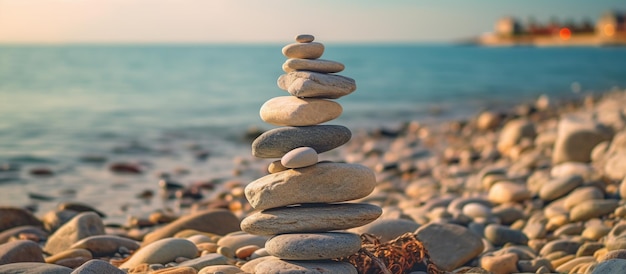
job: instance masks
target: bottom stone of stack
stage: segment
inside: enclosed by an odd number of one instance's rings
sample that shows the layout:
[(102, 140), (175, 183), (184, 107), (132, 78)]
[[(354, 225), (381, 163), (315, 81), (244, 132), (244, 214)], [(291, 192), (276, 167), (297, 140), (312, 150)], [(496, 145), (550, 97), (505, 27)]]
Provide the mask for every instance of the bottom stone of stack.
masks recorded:
[(318, 233), (304, 233), (282, 234), (276, 235), (272, 237), (266, 242), (265, 247), (266, 251), (271, 255), (286, 260), (319, 260), (332, 259), (349, 256), (357, 253), (361, 246), (361, 240), (358, 234), (344, 232), (322, 232)]
[(254, 268), (255, 273), (270, 273), (293, 274), (319, 274), (323, 273), (344, 274), (357, 274), (358, 272), (356, 268), (349, 263), (329, 260), (298, 261), (289, 260), (285, 260), (277, 258), (263, 261)]

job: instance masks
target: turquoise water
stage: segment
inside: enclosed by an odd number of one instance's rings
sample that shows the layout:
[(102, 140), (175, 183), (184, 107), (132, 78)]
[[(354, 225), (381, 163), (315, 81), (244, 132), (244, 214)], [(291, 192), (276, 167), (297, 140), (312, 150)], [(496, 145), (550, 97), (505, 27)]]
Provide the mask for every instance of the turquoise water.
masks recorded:
[[(183, 152), (189, 144), (199, 144), (212, 153), (210, 163), (199, 164), (215, 176), (227, 173), (234, 156), (249, 154), (249, 146), (240, 140), (246, 129), (252, 126), (272, 128), (262, 123), (258, 115), (259, 107), (270, 98), (288, 94), (277, 87), (276, 80), (282, 73), (281, 66), (285, 59), (281, 52), (282, 45), (122, 45), (14, 46), (0, 46), (0, 163), (20, 164), (25, 168), (19, 176), (0, 178), (0, 199), (22, 204), (28, 203), (22, 192), (53, 189), (96, 178), (104, 181), (121, 180), (97, 168), (87, 170), (79, 164), (78, 157), (87, 154), (103, 155), (108, 159), (140, 159), (152, 161), (158, 167), (179, 163), (186, 167), (196, 164)], [(517, 103), (530, 101), (544, 93), (556, 99), (626, 87), (626, 48), (488, 48), (442, 45), (327, 45), (323, 58), (343, 62), (347, 68), (339, 74), (356, 79), (357, 89), (352, 95), (338, 99), (344, 108), (344, 114), (334, 122), (354, 129), (393, 125), (410, 120), (434, 120), (469, 116), (484, 108), (505, 108)], [(42, 165), (53, 168), (60, 175), (49, 179), (35, 179), (23, 172), (29, 167)], [(145, 182), (155, 181), (154, 177), (144, 177)]]

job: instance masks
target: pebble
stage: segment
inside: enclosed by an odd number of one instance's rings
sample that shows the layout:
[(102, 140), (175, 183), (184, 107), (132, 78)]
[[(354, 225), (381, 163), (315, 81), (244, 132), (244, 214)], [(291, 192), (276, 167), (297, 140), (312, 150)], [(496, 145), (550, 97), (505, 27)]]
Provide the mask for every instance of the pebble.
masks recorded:
[(538, 253), (542, 256), (547, 256), (548, 254), (560, 251), (565, 252), (565, 254), (575, 254), (582, 244), (581, 242), (573, 240), (563, 239), (551, 241), (544, 245)]
[(495, 224), (491, 224), (486, 227), (484, 232), (485, 238), (495, 245), (501, 246), (507, 243), (518, 244), (526, 244), (528, 241), (528, 237), (518, 230), (512, 229), (506, 226)]
[(282, 172), (267, 175), (252, 182), (245, 187), (245, 194), (247, 199), (252, 207), (259, 210), (296, 204), (307, 203), (330, 203), (347, 201), (362, 198), (370, 194), (376, 185), (376, 179), (374, 173), (366, 167), (358, 164), (336, 163), (320, 163), (313, 166), (297, 169), (293, 169)]
[(243, 271), (247, 273), (254, 273), (255, 271), (256, 266), (262, 262), (268, 260), (277, 260), (278, 258), (271, 256), (267, 255), (269, 256), (264, 256), (257, 258), (252, 259), (248, 261), (241, 266), (241, 271)]
[(394, 239), (406, 233), (411, 233), (418, 229), (421, 226), (413, 220), (401, 219), (383, 219), (381, 218), (363, 226), (362, 226), (348, 230), (355, 233), (360, 234), (368, 233), (379, 237), (380, 241), (384, 243)]
[(123, 268), (129, 269), (145, 263), (150, 264), (158, 263), (159, 264), (165, 264), (173, 261), (178, 257), (194, 258), (197, 256), (198, 250), (196, 246), (191, 242), (185, 239), (175, 238), (165, 238), (152, 242), (148, 245), (144, 245), (139, 249), (125, 262), (118, 268), (125, 269)]
[(622, 274), (626, 268), (626, 260), (624, 259), (612, 259), (598, 263), (591, 272), (591, 274)]
[(125, 272), (121, 270), (107, 262), (99, 259), (93, 259), (86, 262), (77, 268), (72, 271), (71, 274), (99, 274), (103, 273), (112, 274), (124, 274)]
[(29, 226), (42, 227), (43, 225), (41, 221), (30, 212), (26, 210), (21, 208), (4, 206), (0, 206), (0, 216), (3, 216), (0, 220), (0, 232), (16, 227), (21, 226)]
[(598, 188), (594, 186), (588, 186), (586, 187), (579, 187), (568, 194), (564, 201), (563, 205), (565, 209), (570, 210), (577, 205), (582, 201), (591, 200), (602, 199), (604, 196), (603, 192)]
[(358, 273), (355, 267), (349, 263), (330, 261), (332, 260), (304, 261), (281, 260), (277, 258), (271, 258), (258, 263), (255, 268), (255, 273), (289, 273), (312, 274), (330, 274), (334, 273), (349, 274), (356, 274)]
[(314, 36), (309, 34), (300, 34), (296, 36), (295, 41), (301, 43), (309, 43), (314, 41)]
[(227, 265), (230, 259), (221, 254), (213, 253), (212, 254), (208, 254), (200, 257), (185, 261), (179, 264), (179, 266), (184, 267), (189, 267), (193, 268), (198, 271), (202, 270), (208, 266), (219, 265)]
[(320, 58), (324, 51), (324, 45), (320, 43), (316, 42), (309, 42), (307, 43), (295, 43), (289, 44), (283, 47), (282, 50), (283, 55), (288, 58), (314, 59)]
[(8, 264), (0, 265), (0, 273), (9, 273), (32, 274), (69, 274), (73, 272), (72, 268), (70, 268), (53, 264), (49, 264), (37, 262), (22, 262), (18, 263), (12, 263)]
[(557, 138), (552, 155), (552, 162), (555, 164), (572, 161), (573, 162), (590, 162), (592, 149), (600, 142), (608, 140), (612, 137), (611, 130), (607, 127), (590, 118), (579, 115), (565, 115), (559, 120)]
[(536, 133), (536, 129), (534, 123), (527, 119), (519, 118), (520, 119), (511, 120), (506, 123), (502, 129), (497, 143), (497, 147), (498, 151), (504, 155), (508, 155), (511, 149), (525, 139), (534, 140)]
[[(319, 232), (335, 230), (341, 230), (363, 226), (375, 220), (383, 213), (380, 207), (368, 204), (358, 203), (343, 203), (341, 204), (316, 204), (268, 209), (252, 214), (243, 220), (241, 224), (242, 230), (252, 234), (261, 235), (272, 235), (286, 233), (315, 232)], [(417, 227), (409, 231), (414, 231)]]
[(178, 232), (187, 229), (191, 229), (223, 235), (231, 232), (240, 230), (240, 222), (238, 217), (228, 210), (222, 209), (209, 209), (207, 210), (201, 211), (188, 215), (182, 217), (177, 220), (155, 230), (145, 236), (141, 245), (144, 246), (158, 240), (173, 236)]
[(465, 205), (462, 209), (462, 213), (472, 218), (487, 218), (491, 216), (491, 207), (484, 205), (484, 204), (472, 202)]
[(316, 125), (305, 127), (280, 127), (265, 132), (255, 139), (252, 144), (252, 152), (253, 156), (261, 158), (281, 158), (288, 152), (299, 147), (311, 147), (318, 153), (322, 153), (338, 147), (349, 141), (351, 137), (351, 133), (349, 129), (343, 126), (337, 125)]
[(94, 212), (100, 216), (101, 218), (105, 218), (106, 214), (100, 211), (89, 205), (83, 204), (84, 203), (72, 202), (61, 202), (57, 207), (58, 211), (66, 210), (70, 210), (78, 212)]
[(465, 227), (459, 225), (446, 223), (431, 223), (422, 226), (415, 231), (416, 237), (421, 241), (428, 252), (432, 261), (442, 270), (451, 271), (463, 265), (476, 257), (483, 251), (484, 247), (483, 243), (480, 237), (476, 235)]
[(296, 148), (286, 153), (281, 159), (281, 165), (287, 168), (301, 168), (311, 166), (318, 162), (318, 155), (316, 151), (312, 148), (308, 147), (299, 147), (301, 148)]
[(20, 226), (11, 228), (0, 232), (0, 244), (6, 243), (12, 238), (18, 238), (20, 234), (27, 234), (34, 235), (41, 240), (45, 240), (48, 236), (48, 232), (44, 231), (41, 227), (26, 225), (24, 226)]
[(93, 258), (92, 253), (88, 250), (80, 248), (76, 249), (69, 249), (58, 253), (51, 256), (46, 257), (45, 260), (46, 263), (57, 263), (62, 260), (74, 258), (80, 258), (78, 257), (86, 258), (86, 260), (89, 260)]
[(486, 270), (494, 274), (504, 274), (515, 273), (519, 272), (517, 266), (518, 258), (517, 254), (513, 253), (508, 253), (497, 256), (485, 256), (481, 257), (480, 262), (480, 266)]
[(274, 161), (268, 165), (268, 172), (271, 173), (276, 173), (287, 170), (288, 168), (282, 165), (281, 160), (276, 160)]
[(567, 262), (562, 264), (554, 270), (558, 271), (556, 272), (564, 273), (568, 273), (574, 268), (579, 265), (589, 263), (595, 262), (596, 261), (594, 257), (592, 256), (585, 256), (581, 257), (577, 257)]
[(356, 83), (354, 79), (336, 74), (329, 74), (307, 71), (294, 71), (282, 75), (278, 78), (277, 83), (278, 87), (288, 92), (294, 96), (308, 98), (319, 98), (336, 99), (350, 94), (356, 90)]
[(304, 233), (282, 234), (273, 236), (266, 242), (265, 247), (268, 253), (279, 258), (289, 260), (316, 260), (331, 259), (349, 256), (356, 253), (361, 247), (361, 241), (359, 235), (351, 233), (339, 232), (321, 232), (317, 233)]
[(604, 172), (607, 177), (613, 180), (618, 180), (626, 178), (626, 153), (617, 153), (611, 156), (610, 156), (606, 163), (604, 167)]
[(333, 120), (339, 117), (343, 110), (340, 104), (330, 100), (314, 98), (300, 98), (293, 96), (278, 96), (270, 99), (263, 104), (260, 109), (260, 116), (263, 121), (270, 124), (280, 126), (310, 126), (319, 124)]
[(98, 257), (111, 256), (118, 252), (121, 247), (125, 248), (130, 251), (138, 250), (140, 246), (138, 242), (128, 238), (112, 235), (96, 235), (94, 236), (87, 237), (73, 244), (68, 248), (73, 249), (85, 249), (90, 251), (94, 256)]
[(85, 212), (77, 215), (68, 222), (63, 225), (50, 236), (44, 247), (44, 251), (51, 254), (55, 254), (66, 250), (73, 244), (85, 238), (92, 236), (105, 234), (103, 221), (97, 213), (93, 212)]
[(319, 59), (312, 60), (310, 59), (300, 59), (292, 58), (285, 61), (282, 66), (283, 71), (287, 72), (287, 73), (295, 71), (307, 71), (323, 73), (335, 73), (340, 72), (344, 70), (345, 66), (341, 63), (334, 61)]
[(196, 274), (197, 270), (191, 267), (187, 267), (175, 266), (173, 267), (169, 267), (161, 269), (156, 270), (149, 273), (160, 274)]
[(592, 218), (600, 217), (612, 212), (618, 206), (619, 202), (618, 200), (605, 199), (596, 199), (594, 200), (590, 200), (582, 201), (577, 205), (572, 208), (570, 214), (570, 220), (573, 222), (584, 221), (588, 220)]
[(198, 273), (199, 274), (212, 274), (216, 273), (227, 274), (236, 274), (241, 273), (241, 269), (238, 267), (231, 265), (213, 265), (211, 266), (207, 266), (201, 269)]
[(489, 190), (488, 197), (489, 201), (498, 204), (506, 203), (511, 202), (520, 202), (528, 199), (532, 196), (530, 192), (525, 185), (512, 182), (508, 181), (499, 181), (494, 184)]
[(0, 245), (0, 265), (21, 262), (44, 262), (43, 254), (41, 249), (37, 243), (27, 240), (19, 240), (15, 241), (9, 242)]
[(583, 178), (578, 175), (572, 175), (565, 177), (555, 178), (545, 183), (541, 188), (539, 192), (539, 197), (543, 200), (547, 201), (551, 201), (562, 197), (566, 195), (578, 187), (583, 184)]
[(233, 251), (233, 252), (240, 248), (244, 246), (255, 245), (260, 247), (264, 247), (265, 243), (269, 237), (260, 235), (255, 235), (242, 231), (230, 233), (223, 237), (217, 242), (218, 246), (223, 247), (227, 247)]
[(252, 256), (253, 253), (261, 248), (257, 245), (247, 245), (237, 249), (235, 252), (235, 256), (240, 259), (246, 259)]

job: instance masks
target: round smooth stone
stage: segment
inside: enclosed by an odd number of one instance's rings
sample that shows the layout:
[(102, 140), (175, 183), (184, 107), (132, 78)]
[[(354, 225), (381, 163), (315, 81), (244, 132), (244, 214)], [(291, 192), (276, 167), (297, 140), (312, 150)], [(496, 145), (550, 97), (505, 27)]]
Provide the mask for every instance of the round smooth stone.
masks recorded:
[(507, 243), (520, 244), (527, 244), (528, 240), (527, 236), (519, 230), (512, 229), (506, 226), (497, 224), (491, 224), (486, 227), (484, 232), (485, 238), (495, 245), (501, 246)]
[(293, 96), (281, 96), (270, 99), (263, 104), (260, 109), (260, 116), (262, 120), (270, 124), (281, 126), (310, 126), (320, 124), (335, 119), (340, 116), (343, 110), (342, 106), (338, 103), (330, 100), (310, 98), (300, 98)]
[(584, 183), (584, 181), (582, 177), (578, 175), (572, 175), (564, 177), (556, 178), (545, 183), (541, 188), (539, 192), (539, 197), (543, 200), (549, 201), (557, 199), (566, 195)]
[(297, 204), (310, 203), (329, 203), (342, 202), (362, 198), (370, 194), (376, 185), (376, 178), (374, 173), (367, 167), (357, 164), (337, 163), (327, 162), (314, 165), (309, 167), (289, 170), (264, 176), (248, 184), (245, 188), (245, 196), (253, 208), (260, 210)]
[(284, 234), (277, 235), (272, 237), (266, 242), (265, 247), (268, 253), (273, 256), (283, 259), (292, 260), (316, 260), (331, 259), (350, 256), (356, 253), (361, 247), (361, 241), (359, 235), (351, 233), (341, 232), (325, 232), (321, 233), (306, 233)]
[(619, 204), (619, 200), (601, 199), (596, 199), (594, 200), (589, 200), (580, 202), (580, 203), (572, 208), (570, 214), (570, 221), (572, 222), (585, 221), (594, 218), (603, 216), (612, 212)]
[(258, 263), (254, 269), (256, 273), (270, 273), (293, 274), (323, 274), (330, 273), (353, 274), (357, 274), (358, 272), (352, 264), (345, 262), (338, 262), (329, 260), (311, 261), (297, 261), (283, 260), (271, 257), (270, 258)]
[(282, 54), (288, 58), (314, 59), (320, 58), (324, 51), (324, 45), (320, 43), (316, 42), (311, 42), (307, 43), (294, 43), (287, 45), (282, 48)]
[(288, 168), (282, 165), (281, 160), (278, 160), (274, 161), (268, 165), (268, 172), (271, 173), (276, 173), (287, 170)]
[(261, 235), (272, 235), (286, 233), (313, 232), (320, 232), (336, 230), (342, 230), (362, 226), (376, 220), (382, 213), (382, 209), (374, 205), (358, 203), (344, 203), (342, 204), (307, 204), (299, 206), (267, 209), (253, 214), (247, 217), (242, 221), (241, 226), (242, 230), (252, 234)]
[(174, 261), (178, 257), (194, 258), (197, 256), (198, 250), (195, 244), (185, 239), (177, 238), (165, 238), (151, 243), (139, 249), (125, 262), (118, 267), (122, 269), (125, 268), (129, 269), (144, 263), (151, 264), (157, 263), (164, 264)]
[(335, 73), (343, 71), (346, 68), (343, 64), (335, 61), (320, 59), (304, 59), (290, 58), (285, 61), (282, 66), (283, 71), (288, 73), (294, 71), (309, 71), (323, 73)]
[(282, 89), (287, 91), (293, 96), (310, 98), (311, 97), (325, 98), (332, 99), (336, 99), (349, 94), (356, 90), (356, 83), (354, 79), (340, 75), (320, 73), (308, 71), (294, 71), (280, 76), (277, 81), (277, 85)]
[(281, 158), (288, 152), (298, 147), (311, 147), (318, 153), (322, 153), (338, 147), (348, 142), (352, 136), (350, 130), (344, 126), (336, 125), (315, 125), (317, 126), (297, 127), (280, 127), (265, 132), (255, 139), (252, 144), (252, 152), (253, 156), (261, 158)]
[(498, 204), (502, 204), (512, 202), (520, 202), (531, 198), (531, 194), (525, 185), (512, 182), (508, 181), (499, 181), (492, 186), (489, 191), (488, 196), (489, 201)]
[(83, 239), (73, 244), (69, 249), (86, 249), (90, 251), (94, 256), (99, 257), (109, 256), (113, 255), (118, 251), (121, 246), (131, 251), (137, 250), (140, 246), (138, 242), (130, 239), (118, 236), (112, 235), (95, 235)]
[(312, 148), (308, 147), (301, 147), (292, 150), (284, 155), (281, 159), (281, 165), (287, 168), (301, 168), (313, 165), (318, 162), (318, 155), (316, 151)]
[(295, 41), (301, 43), (309, 43), (314, 41), (314, 36), (309, 34), (300, 34), (295, 37)]

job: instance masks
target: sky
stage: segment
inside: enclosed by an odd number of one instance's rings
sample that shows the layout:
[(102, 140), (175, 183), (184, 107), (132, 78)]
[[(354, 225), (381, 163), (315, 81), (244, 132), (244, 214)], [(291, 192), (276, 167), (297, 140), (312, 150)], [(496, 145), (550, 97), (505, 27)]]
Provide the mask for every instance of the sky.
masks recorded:
[(0, 0), (0, 43), (236, 43), (269, 43), (291, 41), (295, 35), (303, 33), (312, 34), (323, 41), (352, 43), (367, 42), (396, 43), (429, 42), (444, 42), (473, 37), (492, 30), (495, 21), (502, 16), (515, 16), (523, 21), (532, 16), (539, 22), (546, 22), (553, 17), (563, 21), (569, 19), (577, 21), (587, 18), (594, 21), (603, 13), (609, 10), (626, 11), (626, 0), (545, 0), (541, 1), (465, 0), (282, 0)]

